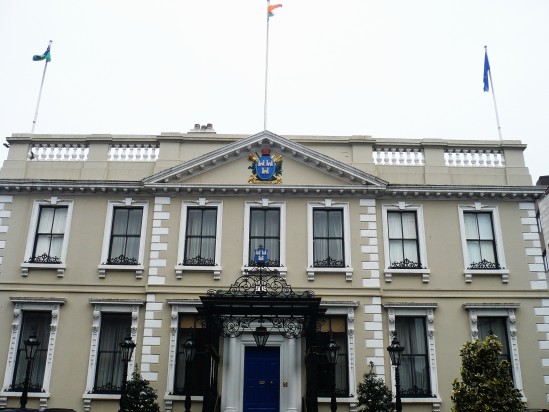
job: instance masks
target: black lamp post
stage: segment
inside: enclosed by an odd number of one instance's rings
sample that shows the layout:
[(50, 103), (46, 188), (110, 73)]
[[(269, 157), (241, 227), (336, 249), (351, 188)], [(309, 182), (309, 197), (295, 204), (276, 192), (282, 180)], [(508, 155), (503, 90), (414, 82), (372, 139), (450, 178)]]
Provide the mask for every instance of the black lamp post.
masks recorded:
[(119, 345), (121, 349), (122, 354), (123, 368), (123, 372), (121, 393), (119, 406), (120, 406), (119, 412), (123, 412), (122, 402), (123, 404), (123, 398), (126, 392), (127, 380), (128, 369), (128, 365), (132, 357), (134, 349), (136, 345), (131, 338), (131, 337), (128, 333), (123, 341)]
[(40, 344), (35, 334), (32, 334), (28, 339), (24, 341), (25, 349), (25, 355), (27, 363), (26, 368), (24, 383), (23, 391), (20, 400), (20, 407), (25, 410), (28, 399), (28, 395), (30, 375), (32, 365), (37, 349)]
[(191, 365), (194, 360), (196, 353), (196, 346), (192, 338), (192, 335), (189, 335), (187, 341), (183, 345), (183, 349), (185, 361), (185, 377), (184, 390), (186, 395), (185, 402), (185, 412), (191, 412), (191, 399), (189, 381), (189, 377), (190, 373)]
[(330, 366), (331, 374), (331, 399), (330, 404), (331, 412), (335, 412), (337, 409), (336, 394), (335, 369), (339, 356), (340, 348), (335, 342), (333, 338), (331, 338), (327, 347), (326, 352), (327, 360)]
[(392, 365), (395, 366), (395, 377), (396, 399), (396, 412), (401, 412), (402, 408), (400, 388), (400, 384), (399, 367), (401, 363), (401, 355), (405, 348), (401, 345), (397, 338), (397, 334), (395, 330), (391, 344), (391, 345), (387, 347), (391, 360)]

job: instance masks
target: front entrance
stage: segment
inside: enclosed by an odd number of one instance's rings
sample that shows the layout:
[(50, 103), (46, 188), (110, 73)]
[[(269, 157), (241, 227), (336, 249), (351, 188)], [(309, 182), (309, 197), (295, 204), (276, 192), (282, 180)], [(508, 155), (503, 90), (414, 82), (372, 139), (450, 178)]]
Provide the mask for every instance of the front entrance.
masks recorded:
[(280, 406), (280, 347), (268, 347), (260, 348), (249, 346), (245, 348), (244, 379), (244, 387), (243, 412), (279, 412)]

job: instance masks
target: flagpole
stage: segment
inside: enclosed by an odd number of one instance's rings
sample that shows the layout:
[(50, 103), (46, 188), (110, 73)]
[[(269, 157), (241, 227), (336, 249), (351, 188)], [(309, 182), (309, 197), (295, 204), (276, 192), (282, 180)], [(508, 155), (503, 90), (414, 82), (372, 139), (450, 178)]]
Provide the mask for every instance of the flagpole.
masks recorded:
[[(502, 141), (502, 134), (501, 129), (498, 112), (495, 95), (494, 87), (491, 72), (491, 66), (488, 72), (488, 73), (493, 100), (494, 106), (498, 132), (499, 140)], [(487, 46), (484, 46), (485, 50), (486, 55), (487, 53)]]
[[(266, 48), (265, 79), (264, 102), (264, 130), (267, 130), (267, 107), (268, 85), (268, 78), (269, 56), (269, 23), (270, 19), (267, 11), (266, 37)], [(267, 10), (270, 4), (270, 0), (267, 0)]]
[[(46, 73), (48, 62), (49, 59), (46, 59), (40, 86), (35, 112), (32, 127), (31, 134), (34, 134), (36, 124), (38, 115), (40, 102)], [(49, 40), (48, 50), (51, 48), (52, 40)]]

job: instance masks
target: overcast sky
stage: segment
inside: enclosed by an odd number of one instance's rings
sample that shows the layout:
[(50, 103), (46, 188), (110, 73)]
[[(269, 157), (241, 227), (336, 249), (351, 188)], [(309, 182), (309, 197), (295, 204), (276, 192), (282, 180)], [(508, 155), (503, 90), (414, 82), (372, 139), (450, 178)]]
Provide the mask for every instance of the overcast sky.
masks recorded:
[[(268, 129), (276, 134), (369, 135), (375, 138), (424, 138), (498, 140), (492, 93), (484, 93), (482, 79), (485, 44), (489, 54), (503, 138), (527, 143), (526, 161), (535, 182), (539, 176), (549, 174), (548, 158), (549, 138), (549, 0), (272, 0), (272, 4), (283, 3), (270, 21)], [(152, 134), (189, 131), (195, 123), (213, 123), (216, 132), (253, 134), (263, 130), (266, 15), (266, 0), (0, 0), (0, 131), (1, 137), (30, 132), (45, 62), (32, 62), (32, 55), (44, 53), (50, 38), (53, 42), (35, 133), (67, 134), (71, 133)], [(0, 145), (0, 161), (6, 158), (6, 149)]]

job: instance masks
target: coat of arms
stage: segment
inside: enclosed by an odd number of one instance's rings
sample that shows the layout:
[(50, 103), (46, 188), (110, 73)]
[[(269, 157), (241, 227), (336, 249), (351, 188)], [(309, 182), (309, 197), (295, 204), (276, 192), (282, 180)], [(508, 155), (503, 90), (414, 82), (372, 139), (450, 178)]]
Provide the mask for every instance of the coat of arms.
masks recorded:
[(269, 148), (263, 148), (260, 156), (256, 153), (250, 153), (248, 158), (253, 164), (247, 168), (252, 169), (252, 174), (249, 179), (248, 183), (271, 183), (278, 184), (282, 183), (282, 157), (278, 154), (271, 155)]

